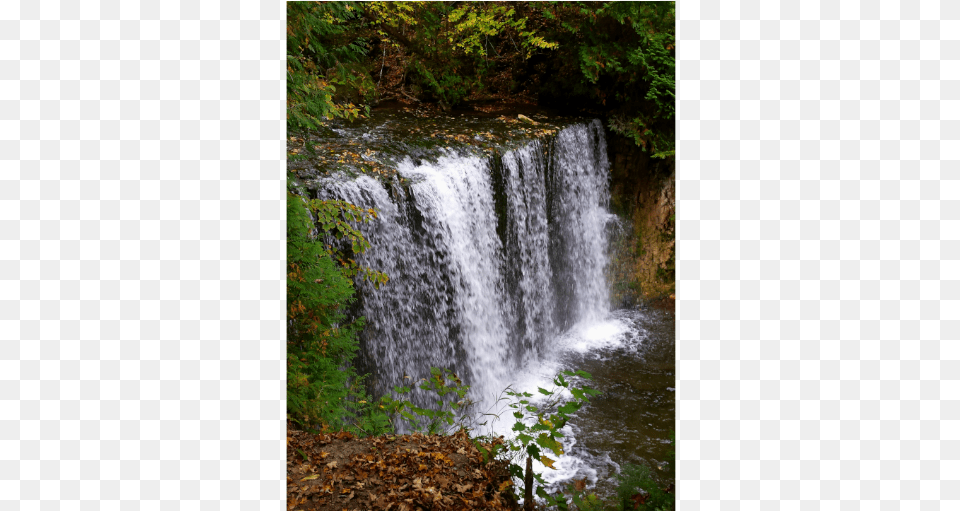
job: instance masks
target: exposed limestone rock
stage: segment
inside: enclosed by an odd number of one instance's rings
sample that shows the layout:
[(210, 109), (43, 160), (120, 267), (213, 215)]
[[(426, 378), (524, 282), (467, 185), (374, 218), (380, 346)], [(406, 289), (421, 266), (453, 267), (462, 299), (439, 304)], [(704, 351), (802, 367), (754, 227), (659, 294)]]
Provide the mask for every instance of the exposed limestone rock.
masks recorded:
[(610, 274), (614, 291), (614, 300), (623, 302), (629, 298), (648, 299), (663, 297), (673, 293), (675, 288), (675, 159), (651, 159), (649, 154), (624, 137), (608, 132), (608, 145), (612, 167), (611, 204), (615, 212), (632, 225), (627, 228), (631, 234), (621, 236), (614, 244)]

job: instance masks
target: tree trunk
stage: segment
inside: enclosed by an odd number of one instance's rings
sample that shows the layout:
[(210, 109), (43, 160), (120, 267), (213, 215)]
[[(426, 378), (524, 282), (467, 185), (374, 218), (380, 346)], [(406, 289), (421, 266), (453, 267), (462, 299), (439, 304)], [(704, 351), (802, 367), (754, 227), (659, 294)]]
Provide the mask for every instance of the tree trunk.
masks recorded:
[(528, 455), (527, 458), (524, 482), (524, 511), (533, 511), (534, 507), (533, 494), (532, 485), (533, 487), (532, 457)]

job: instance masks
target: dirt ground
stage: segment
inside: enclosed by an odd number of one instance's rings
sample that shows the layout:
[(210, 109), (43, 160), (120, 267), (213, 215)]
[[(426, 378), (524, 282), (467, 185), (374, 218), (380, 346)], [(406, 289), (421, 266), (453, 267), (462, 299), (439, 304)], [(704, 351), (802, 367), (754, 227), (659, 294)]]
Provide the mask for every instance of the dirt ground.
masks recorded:
[(482, 454), (464, 431), (449, 436), (413, 434), (366, 438), (358, 438), (348, 433), (314, 434), (288, 428), (287, 445), (287, 510), (394, 510), (398, 511), (439, 510), (517, 510), (512, 483), (505, 462), (499, 461), (484, 463)]

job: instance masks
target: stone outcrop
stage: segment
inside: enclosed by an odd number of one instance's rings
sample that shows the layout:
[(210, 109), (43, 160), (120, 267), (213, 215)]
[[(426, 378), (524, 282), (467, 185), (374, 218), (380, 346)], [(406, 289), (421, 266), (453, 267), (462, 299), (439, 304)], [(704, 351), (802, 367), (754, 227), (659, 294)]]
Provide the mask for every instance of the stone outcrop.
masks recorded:
[(630, 140), (608, 131), (608, 146), (612, 177), (611, 186), (611, 208), (623, 219), (624, 229), (620, 236), (613, 239), (610, 276), (615, 301), (626, 302), (635, 299), (645, 300), (667, 296), (675, 292), (675, 158), (654, 159)]

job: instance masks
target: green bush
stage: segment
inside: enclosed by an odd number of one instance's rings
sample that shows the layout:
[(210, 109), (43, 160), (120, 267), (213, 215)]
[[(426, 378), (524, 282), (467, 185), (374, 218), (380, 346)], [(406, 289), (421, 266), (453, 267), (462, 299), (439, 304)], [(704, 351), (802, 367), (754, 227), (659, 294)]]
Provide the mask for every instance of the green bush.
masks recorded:
[[(311, 236), (314, 225), (301, 198), (288, 193), (287, 208), (287, 303), (288, 308), (287, 343), (287, 415), (289, 420), (303, 427), (316, 427), (336, 430), (345, 429), (360, 434), (377, 434), (389, 428), (389, 421), (384, 413), (372, 405), (352, 364), (358, 348), (357, 336), (364, 323), (362, 317), (352, 321), (346, 319), (346, 307), (354, 300), (354, 289), (345, 267), (334, 263), (335, 252)], [(349, 204), (310, 204), (316, 208), (346, 208)], [(334, 229), (320, 230), (329, 235)]]
[(674, 495), (661, 489), (651, 475), (650, 470), (647, 466), (627, 463), (621, 467), (621, 472), (616, 477), (618, 481), (617, 496), (619, 505), (622, 510), (659, 511), (674, 510), (675, 500)]
[(288, 136), (309, 129), (317, 129), (325, 119), (336, 117), (354, 119), (360, 116), (360, 108), (351, 101), (355, 99), (357, 104), (369, 102), (373, 98), (374, 85), (362, 61), (368, 54), (368, 43), (357, 31), (362, 24), (359, 6), (356, 2), (288, 2), (287, 7), (287, 116)]

